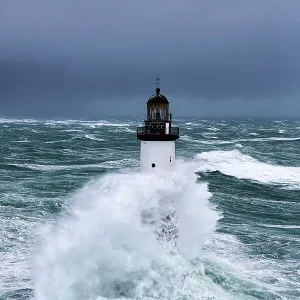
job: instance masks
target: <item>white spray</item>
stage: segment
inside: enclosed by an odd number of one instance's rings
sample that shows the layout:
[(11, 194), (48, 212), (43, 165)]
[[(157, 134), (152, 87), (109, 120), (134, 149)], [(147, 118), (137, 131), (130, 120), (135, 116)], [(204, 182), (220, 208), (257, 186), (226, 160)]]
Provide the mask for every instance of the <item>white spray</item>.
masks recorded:
[[(192, 164), (177, 162), (177, 172), (168, 175), (132, 173), (107, 175), (91, 182), (73, 196), (71, 206), (66, 215), (57, 220), (57, 224), (43, 227), (41, 234), (43, 240), (36, 256), (34, 268), (35, 300), (102, 299), (182, 299), (185, 295), (190, 299), (203, 299), (223, 292), (211, 287), (209, 283), (198, 278), (202, 273), (201, 266), (192, 263), (198, 257), (205, 239), (214, 229), (218, 216), (214, 209), (209, 206), (208, 200), (210, 196), (206, 185), (196, 183), (193, 171), (196, 167)], [(161, 210), (161, 199), (166, 203), (174, 203), (178, 209), (179, 235), (177, 247), (158, 240), (151, 223), (144, 224), (142, 216), (142, 211)]]

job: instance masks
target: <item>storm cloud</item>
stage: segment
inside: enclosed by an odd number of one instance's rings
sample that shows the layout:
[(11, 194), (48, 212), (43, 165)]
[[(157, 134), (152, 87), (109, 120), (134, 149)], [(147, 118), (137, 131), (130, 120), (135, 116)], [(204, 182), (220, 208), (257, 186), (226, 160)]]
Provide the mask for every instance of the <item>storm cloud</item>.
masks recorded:
[(171, 100), (173, 112), (179, 115), (220, 116), (241, 116), (245, 115), (272, 116), (295, 116), (299, 110), (300, 48), (300, 2), (291, 0), (215, 1), (129, 1), (95, 1), (64, 1), (29, 0), (25, 1), (1, 1), (0, 8), (0, 107), (2, 116), (51, 117), (95, 117), (103, 115), (131, 115), (133, 111), (142, 115), (146, 99), (154, 92), (156, 73), (160, 74), (162, 92)]

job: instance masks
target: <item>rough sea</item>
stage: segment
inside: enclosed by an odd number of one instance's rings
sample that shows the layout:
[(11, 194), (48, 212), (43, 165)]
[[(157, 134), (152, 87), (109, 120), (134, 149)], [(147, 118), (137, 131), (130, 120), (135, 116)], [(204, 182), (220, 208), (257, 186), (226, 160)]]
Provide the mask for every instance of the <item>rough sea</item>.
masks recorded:
[[(173, 174), (153, 175), (139, 173), (139, 142), (136, 138), (136, 128), (143, 122), (131, 119), (105, 119), (94, 121), (62, 121), (14, 120), (0, 119), (1, 142), (0, 171), (0, 299), (71, 300), (137, 299), (207, 300), (220, 299), (264, 299), (300, 299), (300, 121), (272, 119), (210, 119), (191, 118), (173, 120), (180, 129), (180, 138), (176, 143), (176, 169)], [(142, 210), (159, 211), (162, 202), (166, 205), (176, 205), (178, 212), (178, 245), (158, 240), (151, 225), (142, 221)]]

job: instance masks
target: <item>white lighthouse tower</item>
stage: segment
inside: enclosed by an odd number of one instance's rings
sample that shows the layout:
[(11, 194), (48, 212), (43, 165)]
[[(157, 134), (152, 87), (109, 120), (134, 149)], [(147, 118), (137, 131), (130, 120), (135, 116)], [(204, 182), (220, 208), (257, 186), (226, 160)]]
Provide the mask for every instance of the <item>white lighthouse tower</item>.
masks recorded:
[(169, 112), (169, 102), (165, 96), (160, 93), (160, 88), (156, 88), (156, 93), (149, 98), (147, 102), (147, 118), (144, 122), (144, 126), (137, 128), (137, 139), (141, 140), (140, 157), (140, 170), (143, 172), (152, 172), (159, 170), (172, 171), (175, 161), (175, 142), (179, 137), (179, 127), (172, 127), (172, 116)]

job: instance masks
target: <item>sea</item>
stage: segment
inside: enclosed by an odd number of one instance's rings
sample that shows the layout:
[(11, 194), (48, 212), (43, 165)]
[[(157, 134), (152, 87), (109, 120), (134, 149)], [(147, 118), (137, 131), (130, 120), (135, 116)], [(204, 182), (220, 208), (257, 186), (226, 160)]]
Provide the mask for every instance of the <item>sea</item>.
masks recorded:
[[(176, 141), (176, 165), (173, 173), (144, 174), (139, 171), (140, 141), (136, 139), (136, 129), (143, 121), (135, 118), (102, 118), (98, 120), (62, 120), (0, 119), (1, 142), (0, 173), (0, 299), (65, 300), (167, 299), (176, 300), (260, 299), (267, 300), (284, 299), (289, 300), (300, 299), (300, 121), (287, 119), (221, 118), (217, 119), (187, 118), (174, 119), (173, 126), (180, 126), (180, 139)], [(153, 223), (144, 222), (142, 216), (144, 210), (158, 215), (163, 203), (167, 207), (175, 207), (178, 213), (176, 243), (158, 239)]]

